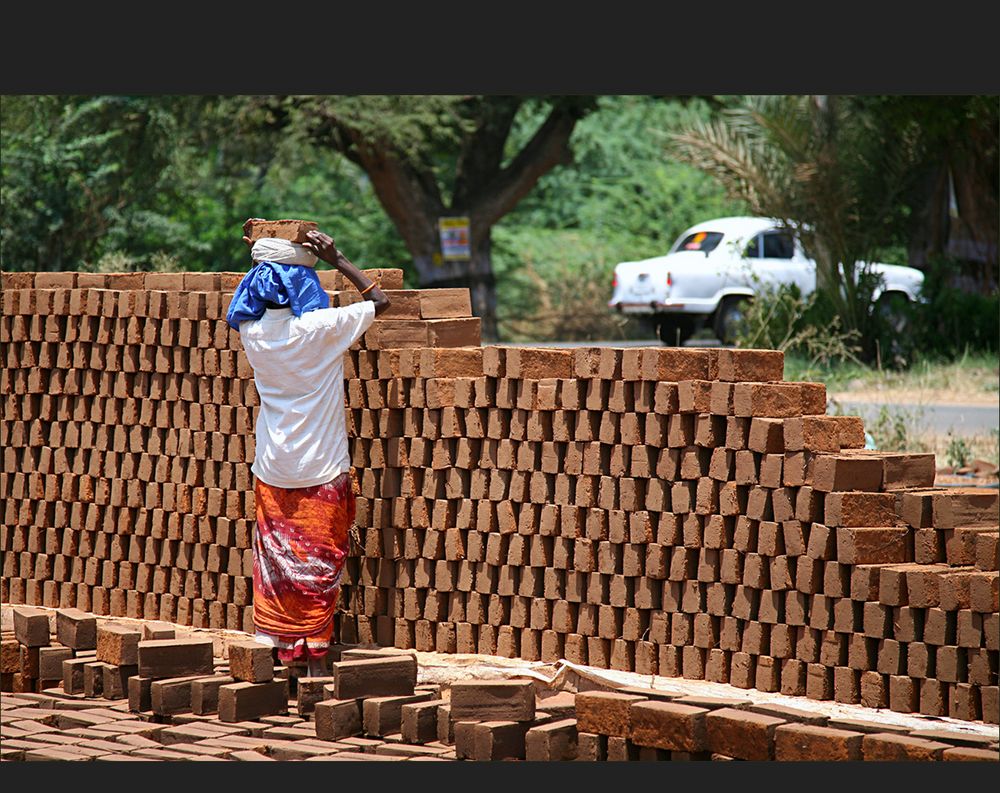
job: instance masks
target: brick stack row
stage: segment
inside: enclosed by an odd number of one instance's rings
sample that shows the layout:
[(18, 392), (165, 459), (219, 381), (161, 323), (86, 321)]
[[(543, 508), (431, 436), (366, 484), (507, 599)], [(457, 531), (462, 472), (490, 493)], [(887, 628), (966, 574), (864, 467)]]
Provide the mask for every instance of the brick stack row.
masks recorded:
[[(467, 296), (454, 289), (393, 293), (394, 315), (377, 323), (345, 361), (347, 417), (357, 478), (359, 542), (344, 574), (341, 640), (447, 652), (477, 652), (727, 682), (740, 687), (997, 722), (997, 493), (934, 488), (934, 456), (865, 452), (861, 419), (826, 415), (824, 386), (783, 381), (783, 358), (778, 352), (644, 348), (551, 350), (479, 347), (476, 319), (440, 315), (467, 313)], [(224, 317), (227, 293), (158, 291), (146, 275), (143, 292), (75, 273), (40, 276), (77, 278), (71, 287), (5, 278), (0, 336), (4, 341), (2, 446), (4, 597), (14, 601), (249, 630), (250, 548), (253, 508), (249, 469), (257, 404), (251, 372)], [(358, 299), (354, 293), (334, 291), (335, 301)]]
[(361, 556), (349, 565), (344, 605), (357, 622), (345, 618), (344, 639), (447, 652), (475, 652), (715, 681), (746, 688), (971, 719), (997, 720), (997, 493), (934, 488), (934, 456), (865, 452), (863, 424), (857, 417), (827, 416), (822, 384), (782, 382), (783, 356), (769, 351), (640, 349), (487, 349), (359, 352), (358, 373), (347, 385), (354, 465), (360, 476)]
[[(242, 273), (96, 274), (68, 273), (4, 274), (0, 326), (3, 363), (0, 390), (3, 395), (0, 546), (3, 552), (2, 600), (8, 602), (78, 609), (98, 614), (162, 620), (195, 626), (251, 630), (253, 501), (251, 463), (254, 452), (253, 431), (259, 408), (253, 377), (237, 334), (224, 321), (230, 298)], [(466, 290), (403, 290), (400, 270), (370, 270), (365, 272), (389, 292), (393, 306), (355, 347), (479, 344), (479, 319), (472, 318)], [(360, 299), (333, 270), (318, 274), (336, 306)]]

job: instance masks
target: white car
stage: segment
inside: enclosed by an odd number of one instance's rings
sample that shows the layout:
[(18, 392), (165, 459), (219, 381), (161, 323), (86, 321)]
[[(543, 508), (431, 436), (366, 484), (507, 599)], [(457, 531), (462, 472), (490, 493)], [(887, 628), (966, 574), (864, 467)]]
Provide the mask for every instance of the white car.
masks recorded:
[[(681, 235), (666, 255), (638, 261), (618, 263), (614, 269), (613, 294), (608, 304), (614, 311), (646, 318), (655, 326), (661, 340), (668, 344), (681, 344), (703, 325), (708, 324), (722, 343), (732, 343), (746, 301), (754, 296), (758, 284), (797, 284), (804, 296), (815, 290), (815, 262), (806, 256), (800, 243), (777, 220), (751, 217), (729, 217), (708, 221), (691, 227)], [(924, 275), (917, 269), (875, 262), (871, 268), (885, 279), (875, 295), (881, 307), (888, 309), (898, 300), (917, 301)]]

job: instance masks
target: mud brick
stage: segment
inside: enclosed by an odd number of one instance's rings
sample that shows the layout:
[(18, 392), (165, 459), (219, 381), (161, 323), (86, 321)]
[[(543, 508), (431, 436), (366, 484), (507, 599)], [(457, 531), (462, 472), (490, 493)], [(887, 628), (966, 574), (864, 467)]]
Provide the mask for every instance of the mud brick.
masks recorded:
[(834, 527), (866, 527), (895, 526), (897, 522), (896, 518), (895, 497), (889, 493), (833, 492), (826, 494), (824, 506), (825, 524)]
[[(713, 356), (706, 350), (667, 348), (642, 348), (638, 350), (624, 350), (622, 365), (622, 375), (625, 380), (637, 380), (679, 382), (685, 380), (710, 380), (710, 366)], [(639, 352), (641, 359), (641, 372), (630, 366), (626, 367), (626, 355), (633, 352)]]
[(757, 656), (748, 653), (744, 651), (733, 652), (730, 663), (729, 681), (732, 686), (746, 689), (754, 687), (756, 680), (756, 668)]
[[(968, 578), (968, 589), (969, 605), (974, 612), (993, 613), (997, 612), (1000, 605), (1000, 598), (998, 598), (998, 575), (996, 571), (971, 574)], [(942, 607), (947, 608), (949, 603), (957, 603), (959, 599), (956, 593), (953, 598), (949, 592), (948, 598), (942, 591)], [(947, 580), (953, 580), (955, 576), (950, 576)]]
[(905, 595), (905, 603), (894, 603), (889, 605), (908, 605), (918, 608), (936, 607), (940, 604), (939, 574), (951, 569), (946, 565), (916, 564), (883, 569), (905, 575), (905, 587), (901, 590)]
[[(939, 606), (946, 611), (956, 611), (963, 608), (968, 609), (971, 603), (970, 596), (970, 585), (978, 575), (990, 575), (976, 573), (969, 569), (964, 569), (940, 575), (938, 584)], [(988, 597), (984, 608), (975, 610), (979, 611), (990, 611), (994, 610), (988, 602)]]
[(192, 639), (178, 640), (154, 640), (138, 642), (138, 675), (145, 677), (160, 678), (179, 677), (195, 675), (209, 675), (213, 672), (212, 639)]
[(734, 414), (738, 417), (764, 417), (781, 418), (801, 415), (801, 387), (792, 384), (739, 382), (735, 385), (733, 391), (733, 402)]
[(82, 657), (64, 661), (62, 665), (63, 681), (63, 689), (66, 694), (79, 694), (84, 693), (84, 668), (87, 664), (94, 663), (94, 658)]
[(133, 712), (148, 711), (152, 711), (151, 686), (153, 681), (152, 678), (145, 678), (134, 675), (127, 679), (128, 709)]
[(56, 612), (56, 632), (59, 643), (67, 647), (77, 650), (94, 649), (97, 645), (97, 625), (96, 618), (75, 608), (73, 609), (61, 609)]
[(41, 647), (50, 644), (49, 616), (47, 612), (29, 607), (16, 606), (13, 608), (14, 636), (21, 645), (28, 647)]
[(719, 349), (718, 354), (718, 379), (727, 382), (740, 382), (744, 381), (761, 382), (782, 381), (784, 357), (782, 352), (773, 350), (734, 349)]
[(104, 662), (117, 665), (134, 665), (138, 663), (138, 645), (141, 639), (141, 632), (127, 626), (113, 623), (103, 623), (97, 629), (97, 659)]
[(130, 677), (134, 676), (137, 669), (136, 665), (126, 666), (109, 665), (103, 667), (102, 695), (106, 699), (118, 700), (128, 698), (128, 681)]
[(939, 491), (930, 490), (901, 492), (899, 503), (899, 513), (902, 520), (913, 528), (922, 528), (933, 527), (932, 503), (934, 493)]
[(776, 728), (774, 735), (775, 742), (774, 751), (776, 760), (805, 761), (845, 761), (860, 760), (862, 756), (862, 741), (864, 737), (863, 733), (805, 724), (784, 724)]
[(274, 676), (274, 662), (271, 647), (257, 642), (249, 641), (230, 644), (228, 648), (228, 652), (230, 675), (238, 681), (257, 683), (272, 680)]
[(957, 526), (978, 526), (995, 527), (1000, 506), (1000, 493), (980, 488), (954, 488), (944, 492), (935, 492), (932, 496), (933, 525), (938, 528), (953, 528)]
[(38, 678), (45, 680), (61, 679), (63, 675), (62, 663), (73, 658), (73, 650), (67, 647), (53, 646), (38, 648)]
[(529, 761), (549, 761), (572, 760), (577, 759), (578, 735), (576, 719), (568, 718), (533, 727), (525, 733), (525, 759)]
[(504, 721), (496, 720), (477, 723), (472, 726), (473, 759), (490, 761), (516, 759), (524, 759), (526, 750), (526, 736), (530, 723), (515, 721)]
[(704, 751), (707, 747), (705, 716), (711, 712), (707, 709), (668, 702), (646, 701), (638, 701), (631, 705), (629, 711), (630, 726), (629, 737), (632, 742), (640, 746), (659, 748), (673, 751), (694, 752)]
[(168, 623), (156, 621), (144, 622), (142, 626), (142, 640), (167, 640), (176, 638), (176, 632), (174, 626)]
[(228, 723), (253, 720), (261, 716), (282, 714), (287, 712), (289, 693), (289, 681), (280, 679), (261, 683), (239, 682), (221, 686), (219, 690), (219, 720)]
[(454, 727), (454, 733), (455, 755), (458, 760), (470, 759), (474, 759), (475, 754), (474, 733), (474, 728), (478, 722), (470, 721), (455, 722)]
[(981, 686), (979, 690), (980, 691), (981, 709), (982, 717), (985, 722), (992, 724), (997, 724), (1000, 719), (1000, 689), (995, 685), (991, 686)]
[(628, 737), (630, 729), (630, 708), (633, 703), (645, 701), (643, 697), (615, 692), (590, 691), (577, 693), (576, 704), (578, 726), (581, 731), (610, 736)]
[(751, 420), (750, 430), (747, 440), (747, 449), (763, 454), (780, 454), (784, 452), (783, 441), (783, 420), (771, 418), (755, 418)]
[(167, 715), (191, 711), (191, 689), (193, 681), (199, 676), (185, 676), (181, 677), (153, 680), (150, 684), (150, 705), (153, 712), (158, 714)]
[(478, 680), (476, 681), (458, 681), (453, 684), (451, 691), (451, 717), (456, 721), (482, 720), (487, 719), (521, 721), (534, 719), (535, 701), (534, 687), (532, 681), (503, 680), (491, 681)]
[(296, 694), (297, 712), (301, 717), (313, 712), (316, 704), (326, 698), (325, 688), (335, 683), (334, 677), (298, 677)]
[(1000, 563), (1000, 535), (996, 532), (980, 532), (975, 535), (975, 550), (974, 563), (977, 568), (987, 571), (997, 571)]
[(437, 699), (432, 699), (419, 702), (403, 704), (401, 709), (400, 728), (401, 737), (405, 743), (420, 744), (436, 741), (438, 737), (438, 707), (448, 704), (445, 700)]
[(888, 606), (904, 606), (908, 604), (907, 573), (913, 569), (911, 565), (888, 565), (882, 567), (879, 574), (879, 585), (878, 598), (881, 603)]
[(362, 720), (365, 733), (374, 736), (382, 736), (400, 732), (402, 716), (402, 706), (432, 700), (436, 694), (432, 692), (419, 692), (408, 696), (372, 697), (364, 699), (362, 705)]
[(102, 696), (103, 690), (103, 671), (105, 666), (109, 666), (105, 662), (97, 661), (91, 661), (83, 666), (83, 693), (88, 698), (96, 698)]
[(924, 611), (924, 621), (922, 637), (923, 641), (938, 646), (951, 645), (955, 644), (957, 635), (957, 620), (954, 612), (948, 612), (939, 608), (929, 608)]
[(909, 562), (912, 558), (912, 543), (909, 529), (902, 527), (897, 528), (883, 527), (859, 527), (857, 528), (842, 528), (837, 531), (837, 561), (843, 564), (857, 565), (862, 564), (888, 564)]
[(400, 696), (413, 694), (416, 681), (416, 660), (414, 656), (401, 654), (388, 657), (354, 661), (341, 661), (331, 665), (334, 679), (334, 699), (354, 699), (367, 696)]
[(940, 760), (947, 749), (951, 748), (948, 744), (901, 735), (888, 733), (874, 733), (863, 736), (862, 745), (863, 759), (867, 761), (921, 761)]
[(337, 699), (327, 699), (316, 703), (314, 710), (314, 718), (316, 734), (319, 739), (333, 741), (348, 737), (360, 735), (362, 731), (362, 699), (341, 700)]
[(956, 643), (960, 646), (972, 649), (982, 647), (984, 642), (983, 615), (967, 610), (963, 610), (958, 612), (957, 621), (957, 630)]
[(709, 749), (714, 752), (736, 758), (747, 760), (773, 760), (774, 736), (777, 728), (786, 723), (785, 720), (733, 708), (724, 708), (705, 715), (707, 743)]
[(506, 369), (507, 377), (528, 380), (537, 380), (554, 377), (559, 378), (573, 378), (573, 351), (562, 350), (531, 348), (506, 348)]
[(843, 455), (820, 455), (814, 459), (811, 481), (808, 482), (814, 489), (823, 492), (860, 490), (873, 493), (881, 489), (882, 483), (882, 464), (880, 459)]
[(957, 683), (949, 686), (949, 692), (948, 713), (949, 717), (961, 719), (967, 721), (981, 720), (979, 687), (964, 683)]
[[(235, 678), (227, 675), (216, 675), (209, 677), (204, 677), (193, 680), (191, 686), (191, 708), (193, 713), (197, 715), (209, 715), (218, 712), (219, 690), (222, 686), (237, 682)], [(303, 681), (299, 680), (300, 687)]]
[[(298, 243), (308, 242), (307, 232), (317, 230), (318, 226), (315, 222), (299, 220), (275, 220), (251, 219), (244, 226), (244, 235), (249, 237), (252, 242), (265, 238), (283, 239)], [(147, 284), (146, 289), (152, 288)]]
[(418, 291), (421, 319), (433, 319), (463, 317), (468, 317), (472, 314), (469, 290), (460, 288), (438, 288)]
[(860, 702), (863, 706), (871, 708), (888, 708), (888, 687), (886, 676), (874, 671), (866, 671), (861, 673), (860, 682)]
[(934, 665), (935, 677), (945, 682), (953, 683), (966, 682), (967, 669), (968, 671), (966, 649), (947, 645), (936, 648)]
[(839, 433), (836, 417), (819, 416), (788, 417), (783, 423), (784, 439), (784, 447), (787, 452), (807, 450), (813, 452), (840, 452)]
[(933, 485), (936, 476), (935, 463), (935, 456), (931, 454), (898, 454), (880, 453), (883, 463), (883, 487), (887, 490), (900, 490), (904, 488), (923, 487), (929, 487)]
[(919, 711), (919, 682), (903, 674), (897, 675), (889, 674), (889, 708), (894, 711), (902, 713), (912, 713)]
[(966, 747), (953, 747), (943, 751), (941, 759), (945, 761), (976, 761), (997, 762), (1000, 758), (996, 749), (985, 749)]

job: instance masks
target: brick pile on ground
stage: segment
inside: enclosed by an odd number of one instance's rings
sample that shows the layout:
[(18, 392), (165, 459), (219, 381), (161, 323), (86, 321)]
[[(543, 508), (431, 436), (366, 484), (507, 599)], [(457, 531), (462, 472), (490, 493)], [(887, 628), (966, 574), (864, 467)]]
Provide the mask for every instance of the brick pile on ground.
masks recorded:
[[(477, 346), (478, 328), (461, 289), (392, 293), (394, 318), (379, 321), (345, 361), (347, 417), (357, 478), (360, 544), (345, 571), (339, 630), (344, 641), (448, 652), (476, 652), (729, 683), (734, 686), (969, 720), (998, 721), (998, 494), (987, 490), (934, 488), (934, 456), (866, 452), (861, 419), (827, 415), (823, 385), (783, 382), (783, 356), (769, 351), (642, 348), (551, 350)], [(104, 276), (64, 274), (5, 275), (0, 337), (6, 349), (1, 389), (7, 396), (1, 428), (5, 600), (250, 631), (253, 424), (258, 401), (238, 337), (222, 320), (234, 275)], [(333, 291), (335, 302), (357, 299), (356, 293)]]
[[(449, 689), (417, 683), (417, 658), (396, 648), (335, 648), (330, 677), (297, 679), (292, 699), (285, 670), (273, 668), (270, 650), (252, 642), (230, 643), (228, 659), (207, 657), (213, 674), (197, 676), (206, 670), (204, 650), (212, 640), (196, 637), (145, 639), (174, 633), (173, 626), (149, 622), (136, 632), (133, 627), (70, 612), (76, 625), (95, 626), (100, 654), (128, 661), (135, 654), (139, 672), (126, 678), (127, 698), (110, 688), (73, 694), (60, 683), (40, 692), (0, 693), (0, 759), (7, 761), (62, 760), (396, 760), (552, 761), (637, 760), (904, 760), (998, 761), (1000, 753), (997, 737), (943, 729), (914, 730), (874, 721), (838, 719), (780, 706), (754, 704), (749, 700), (673, 695), (632, 689), (538, 694), (533, 681), (516, 679), (455, 681)], [(26, 637), (35, 646), (58, 647), (56, 639), (30, 609), (15, 610), (16, 641)], [(67, 658), (62, 664), (68, 681), (76, 661)], [(164, 678), (162, 672), (195, 674)]]

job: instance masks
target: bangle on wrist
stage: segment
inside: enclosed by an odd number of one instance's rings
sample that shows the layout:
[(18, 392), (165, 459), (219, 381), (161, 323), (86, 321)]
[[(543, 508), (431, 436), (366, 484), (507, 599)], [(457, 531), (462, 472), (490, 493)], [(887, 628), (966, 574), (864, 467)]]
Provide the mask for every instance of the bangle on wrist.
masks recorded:
[(364, 295), (369, 291), (376, 287), (376, 283), (372, 282), (371, 284), (364, 289), (359, 292), (362, 296)]

